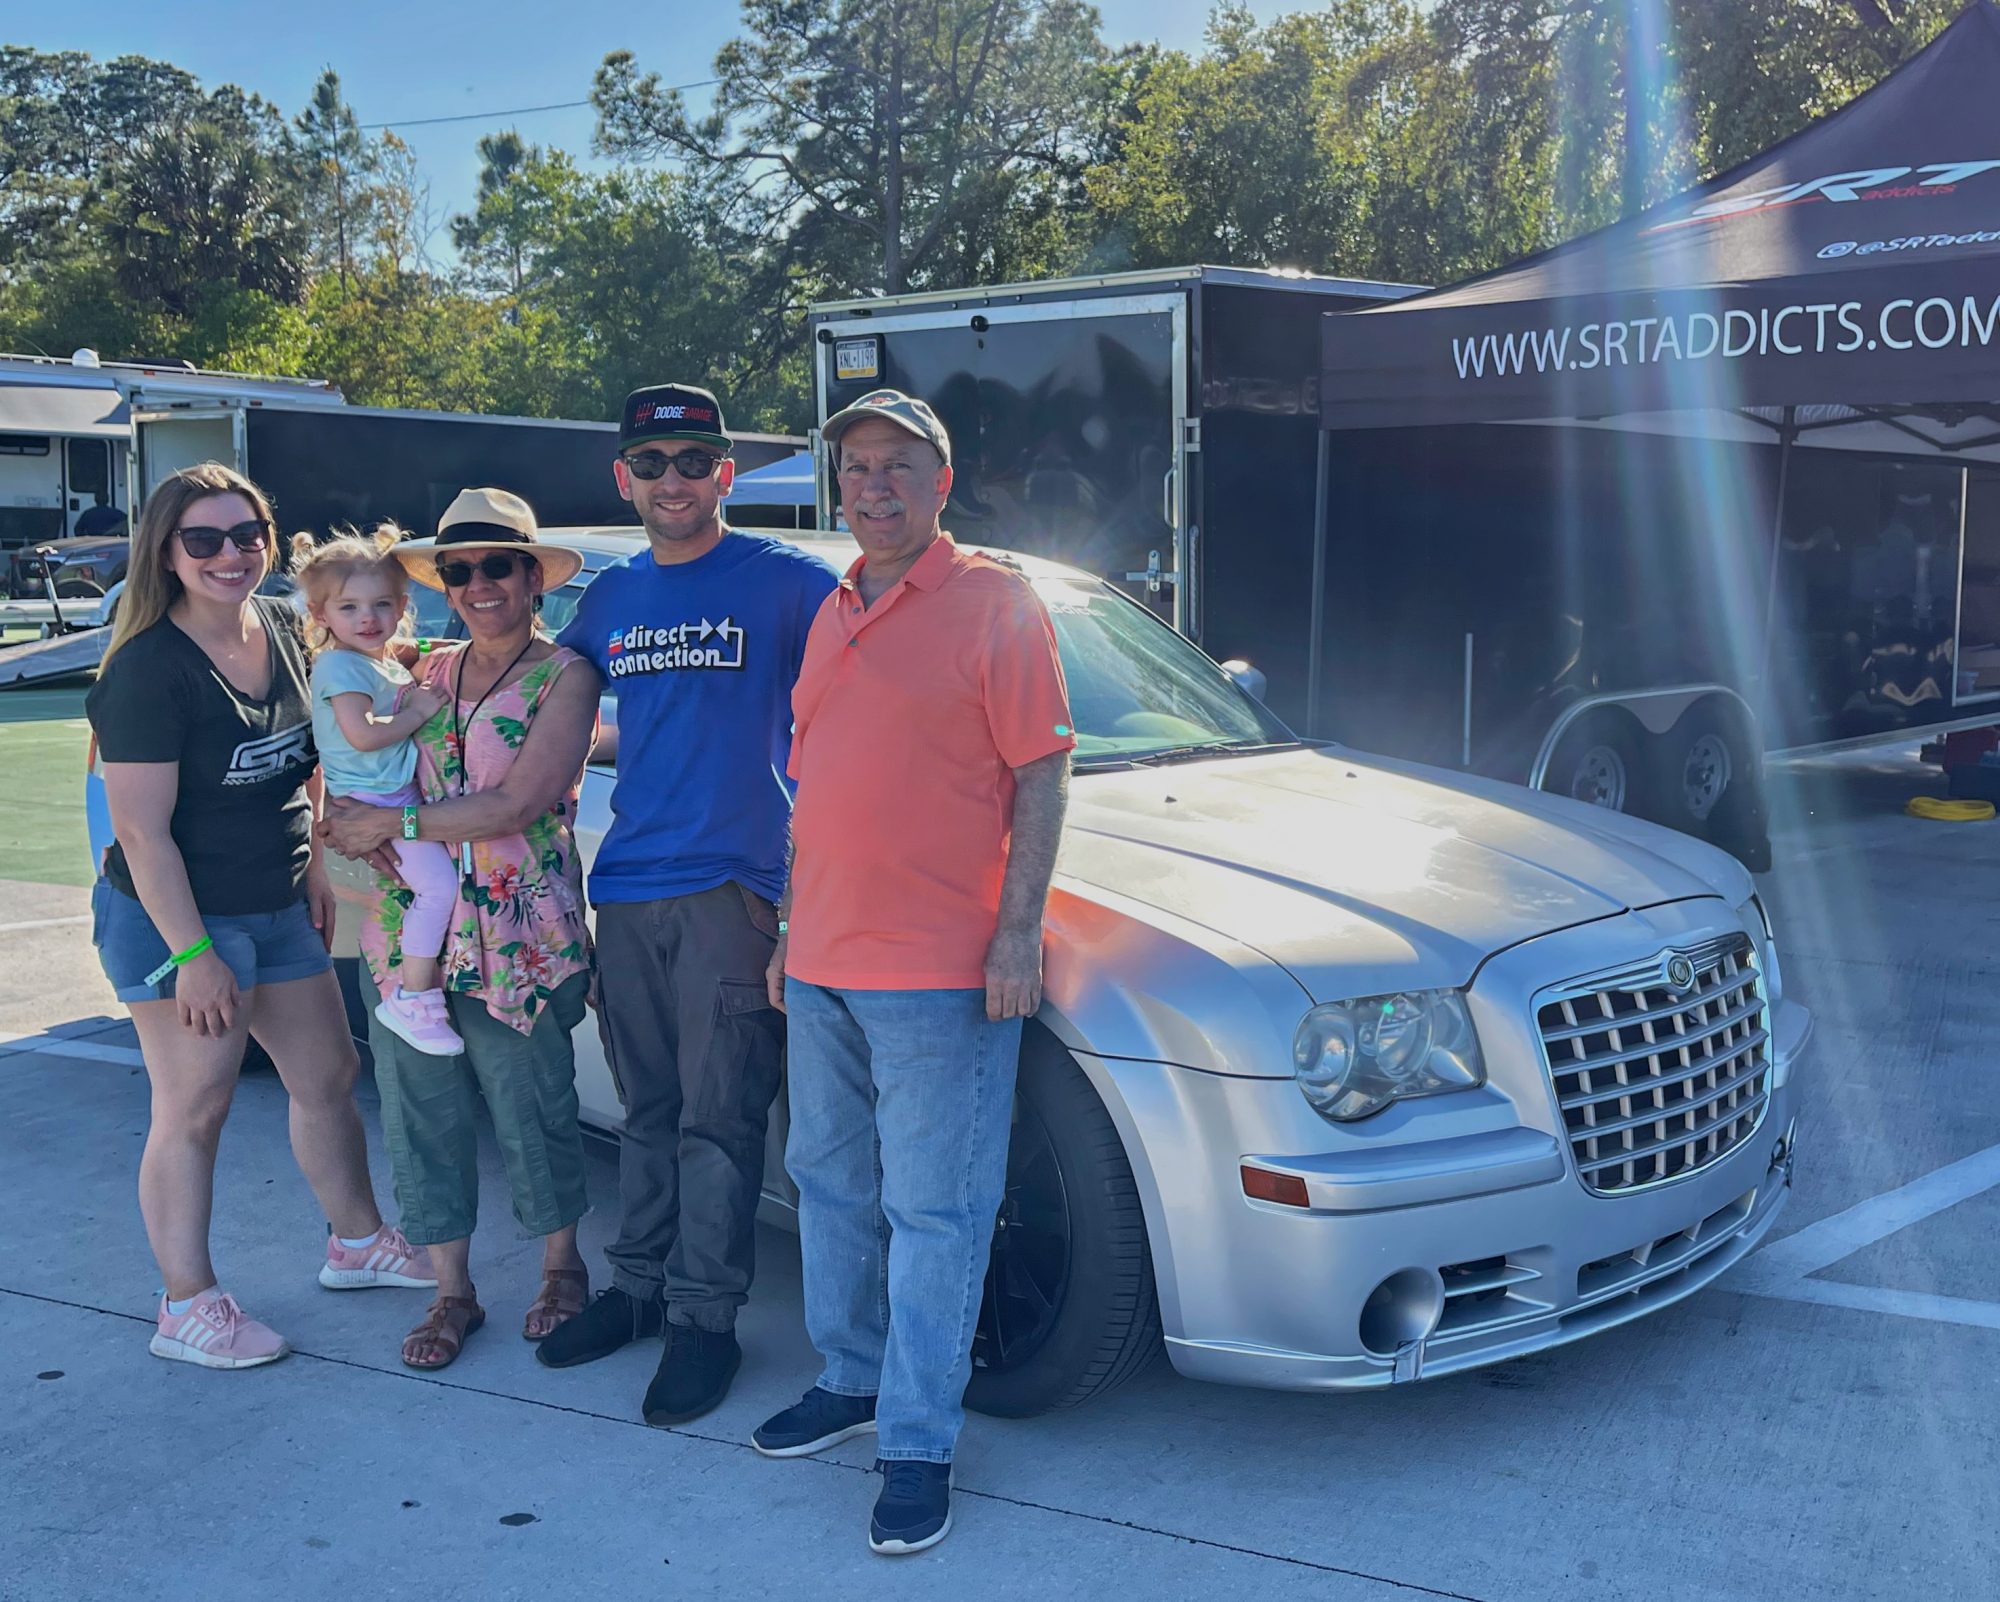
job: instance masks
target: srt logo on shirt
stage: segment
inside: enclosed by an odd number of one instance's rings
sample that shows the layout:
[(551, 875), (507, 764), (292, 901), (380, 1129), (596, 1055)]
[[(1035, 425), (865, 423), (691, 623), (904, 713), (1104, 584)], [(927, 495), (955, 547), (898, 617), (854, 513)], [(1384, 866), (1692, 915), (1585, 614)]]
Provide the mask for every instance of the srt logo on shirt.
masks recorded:
[(704, 617), (697, 622), (686, 622), (662, 629), (641, 625), (610, 634), (607, 645), (607, 676), (613, 679), (637, 675), (683, 670), (742, 670), (745, 665), (746, 632), (727, 617), (714, 624)]
[(268, 736), (241, 744), (233, 752), (222, 782), (226, 785), (244, 785), (264, 782), (279, 777), (294, 763), (310, 765), (311, 761), (311, 724), (307, 722)]

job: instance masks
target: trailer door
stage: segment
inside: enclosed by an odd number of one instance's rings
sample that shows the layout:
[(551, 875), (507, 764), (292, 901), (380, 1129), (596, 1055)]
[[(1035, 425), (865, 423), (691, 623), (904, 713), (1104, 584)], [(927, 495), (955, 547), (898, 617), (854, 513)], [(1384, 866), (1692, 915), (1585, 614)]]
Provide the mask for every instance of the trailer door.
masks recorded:
[(72, 437), (65, 442), (66, 483), (65, 487), (66, 533), (75, 534), (77, 522), (83, 514), (100, 506), (116, 506), (118, 499), (114, 489), (113, 468), (114, 447), (111, 440), (103, 438)]
[[(1187, 308), (1184, 294), (1166, 294), (917, 310), (838, 318), (822, 325), (815, 346), (820, 421), (877, 387), (895, 387), (925, 400), (937, 411), (954, 441), (954, 483), (944, 522), (960, 541), (1046, 556), (1106, 577), (1186, 632), (1192, 608), (1182, 455), (1187, 409)], [(820, 527), (834, 527), (838, 492), (821, 460)]]
[(133, 413), (135, 448), (130, 459), (131, 490), (129, 503), (135, 510), (164, 478), (184, 467), (212, 461), (246, 472), (243, 411), (235, 406)]

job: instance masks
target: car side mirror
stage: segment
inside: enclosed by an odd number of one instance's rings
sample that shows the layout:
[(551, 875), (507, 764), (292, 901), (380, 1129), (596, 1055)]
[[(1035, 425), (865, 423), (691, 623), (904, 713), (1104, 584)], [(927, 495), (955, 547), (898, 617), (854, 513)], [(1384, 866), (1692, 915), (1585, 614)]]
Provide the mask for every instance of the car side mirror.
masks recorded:
[(1266, 699), (1268, 688), (1267, 675), (1244, 659), (1232, 659), (1221, 663), (1222, 670), (1248, 694), (1261, 703)]

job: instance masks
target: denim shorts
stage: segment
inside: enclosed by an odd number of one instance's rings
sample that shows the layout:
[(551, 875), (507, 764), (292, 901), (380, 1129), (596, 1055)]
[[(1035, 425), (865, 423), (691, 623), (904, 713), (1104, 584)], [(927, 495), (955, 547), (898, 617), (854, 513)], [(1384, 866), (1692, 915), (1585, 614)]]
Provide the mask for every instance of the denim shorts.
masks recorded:
[[(310, 977), (331, 970), (332, 960), (303, 900), (276, 912), (235, 915), (203, 914), (202, 922), (216, 952), (230, 968), (241, 993), (258, 986)], [(145, 977), (169, 958), (170, 950), (140, 902), (99, 878), (92, 891), (93, 937), (105, 973), (122, 1003), (172, 998), (178, 971), (171, 971), (156, 984), (148, 984)]]

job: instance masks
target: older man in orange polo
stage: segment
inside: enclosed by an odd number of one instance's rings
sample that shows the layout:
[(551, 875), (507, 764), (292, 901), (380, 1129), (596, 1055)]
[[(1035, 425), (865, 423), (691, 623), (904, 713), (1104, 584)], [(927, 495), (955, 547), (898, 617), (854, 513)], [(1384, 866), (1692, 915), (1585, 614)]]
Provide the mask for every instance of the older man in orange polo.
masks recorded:
[(771, 977), (773, 999), (789, 1013), (790, 1171), (799, 1188), (807, 1326), (825, 1367), (813, 1389), (752, 1436), (766, 1456), (802, 1456), (873, 1430), (883, 1482), (869, 1529), (874, 1551), (904, 1554), (934, 1545), (950, 1528), (950, 1471), (996, 1211), (1002, 1198), (1021, 1025), (1040, 1005), (1043, 916), (1062, 823), (1073, 734), (1054, 633), (1045, 607), (1017, 570), (958, 548), (939, 522), (952, 482), (950, 438), (927, 404), (881, 389), (828, 419), (844, 509), (861, 554), (814, 618), (793, 698), (794, 856)]

